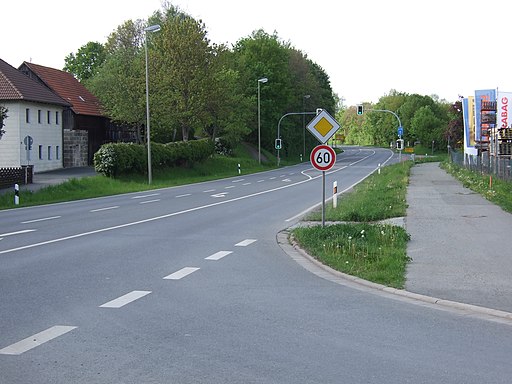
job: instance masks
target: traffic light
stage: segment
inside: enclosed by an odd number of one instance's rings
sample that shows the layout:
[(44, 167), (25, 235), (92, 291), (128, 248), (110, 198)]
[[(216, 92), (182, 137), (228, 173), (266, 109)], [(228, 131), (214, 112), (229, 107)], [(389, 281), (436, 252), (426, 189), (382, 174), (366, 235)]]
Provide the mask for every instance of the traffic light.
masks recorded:
[(275, 139), (275, 149), (278, 150), (282, 149), (282, 140), (280, 139)]
[(398, 139), (396, 142), (396, 149), (400, 151), (402, 151), (404, 148), (404, 140), (402, 139)]
[(363, 105), (361, 104), (362, 105), (357, 105), (357, 115), (363, 115)]

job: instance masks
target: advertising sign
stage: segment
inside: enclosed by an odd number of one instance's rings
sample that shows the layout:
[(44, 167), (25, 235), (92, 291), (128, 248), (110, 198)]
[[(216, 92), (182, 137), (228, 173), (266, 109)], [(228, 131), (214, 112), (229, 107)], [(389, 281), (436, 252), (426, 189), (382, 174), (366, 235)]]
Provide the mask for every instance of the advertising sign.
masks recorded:
[(510, 128), (512, 125), (512, 118), (509, 113), (509, 109), (511, 109), (512, 99), (512, 92), (498, 92), (497, 103), (497, 118), (496, 124), (497, 128)]

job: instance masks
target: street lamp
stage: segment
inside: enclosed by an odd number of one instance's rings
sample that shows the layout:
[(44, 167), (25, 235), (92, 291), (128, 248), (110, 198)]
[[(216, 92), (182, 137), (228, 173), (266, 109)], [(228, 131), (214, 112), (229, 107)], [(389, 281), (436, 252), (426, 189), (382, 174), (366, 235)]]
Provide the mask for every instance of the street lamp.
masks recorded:
[[(306, 133), (305, 114), (303, 114), (303, 157), (306, 158), (306, 148), (305, 141)], [(305, 112), (305, 102), (307, 98), (308, 100), (311, 96), (309, 94), (303, 96), (303, 112)]]
[(268, 78), (262, 78), (258, 79), (258, 160), (260, 165), (261, 163), (261, 128), (260, 109), (260, 84), (262, 83), (266, 83), (268, 80)]
[(145, 34), (145, 58), (146, 96), (146, 111), (147, 125), (146, 129), (147, 141), (147, 147), (148, 169), (148, 184), (152, 184), (151, 154), (150, 141), (150, 125), (149, 102), (149, 84), (148, 61), (147, 38), (147, 32), (156, 32), (161, 29), (160, 25), (152, 25), (144, 28)]

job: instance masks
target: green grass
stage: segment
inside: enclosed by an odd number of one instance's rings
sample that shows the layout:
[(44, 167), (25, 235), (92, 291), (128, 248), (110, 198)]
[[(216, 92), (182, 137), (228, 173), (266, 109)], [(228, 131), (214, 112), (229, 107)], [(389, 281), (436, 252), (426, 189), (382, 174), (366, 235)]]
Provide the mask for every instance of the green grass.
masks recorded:
[[(398, 164), (383, 167), (379, 175), (377, 171), (359, 184), (349, 193), (340, 200), (336, 209), (332, 208), (332, 204), (327, 204), (325, 215), (326, 220), (333, 221), (346, 221), (369, 222), (395, 217), (400, 217), (405, 215), (406, 209), (406, 197), (409, 174), (413, 163), (409, 161)], [(307, 220), (321, 220), (321, 212), (314, 212), (307, 217)]]
[(257, 160), (252, 159), (248, 153), (242, 148), (236, 148), (235, 157), (228, 157), (217, 155), (202, 163), (196, 164), (192, 167), (180, 167), (163, 170), (154, 170), (152, 184), (148, 186), (147, 175), (125, 175), (115, 179), (109, 178), (101, 175), (70, 180), (61, 184), (47, 187), (35, 192), (23, 191), (20, 200), (20, 205), (15, 206), (11, 193), (0, 194), (0, 209), (38, 205), (126, 193), (169, 187), (218, 179), (222, 178), (238, 176), (238, 165), (240, 163), (241, 175), (268, 170), (276, 167), (274, 159), (260, 165)]
[(506, 211), (512, 213), (512, 183), (509, 181), (502, 180), (496, 177), (492, 177), (492, 183), (489, 175), (471, 171), (450, 162), (446, 161), (441, 163), (441, 167), (460, 181), (464, 187), (468, 188), (480, 194), (491, 202), (499, 206)]
[(405, 283), (405, 270), (409, 259), (406, 253), (406, 249), (409, 236), (403, 228), (390, 225), (374, 225), (367, 223), (354, 223), (350, 224), (337, 224), (324, 227), (319, 226), (311, 227), (300, 227), (293, 230), (293, 237), (308, 253), (333, 269), (377, 283), (401, 289)]
[[(409, 236), (402, 227), (374, 223), (379, 220), (405, 216), (406, 210), (406, 196), (410, 170), (414, 163), (409, 161), (381, 168), (381, 174), (374, 173), (357, 186), (339, 201), (336, 210), (329, 204), (324, 216), (327, 221), (344, 221), (341, 223), (324, 226), (299, 227), (292, 230), (291, 234), (303, 249), (323, 263), (335, 269), (373, 282), (400, 289), (404, 288), (407, 264), (409, 260), (406, 250)], [(306, 220), (321, 220), (321, 212), (314, 212), (308, 216)]]

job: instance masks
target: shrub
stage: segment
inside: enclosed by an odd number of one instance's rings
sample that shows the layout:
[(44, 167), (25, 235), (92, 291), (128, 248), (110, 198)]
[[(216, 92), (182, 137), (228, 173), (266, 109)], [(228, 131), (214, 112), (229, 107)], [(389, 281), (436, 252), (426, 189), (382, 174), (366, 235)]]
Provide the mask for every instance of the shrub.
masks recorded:
[[(147, 170), (147, 152), (145, 146), (131, 143), (109, 143), (102, 146), (94, 156), (94, 165), (97, 172), (109, 177), (115, 177), (122, 174), (135, 173), (145, 173)], [(206, 139), (183, 142), (174, 142), (166, 144), (153, 143), (151, 147), (151, 160), (153, 168), (162, 168), (187, 165), (203, 161), (212, 155), (215, 149), (214, 144), (211, 140)]]

